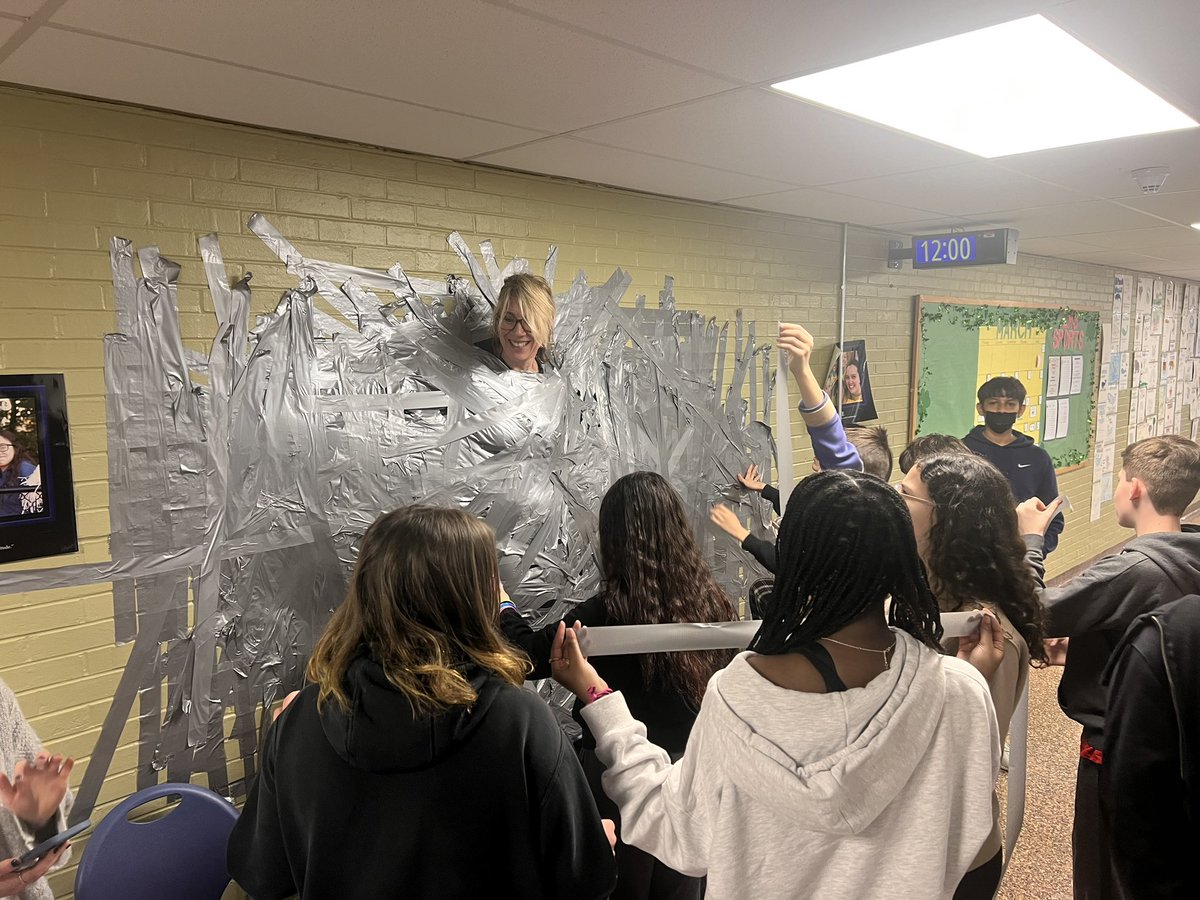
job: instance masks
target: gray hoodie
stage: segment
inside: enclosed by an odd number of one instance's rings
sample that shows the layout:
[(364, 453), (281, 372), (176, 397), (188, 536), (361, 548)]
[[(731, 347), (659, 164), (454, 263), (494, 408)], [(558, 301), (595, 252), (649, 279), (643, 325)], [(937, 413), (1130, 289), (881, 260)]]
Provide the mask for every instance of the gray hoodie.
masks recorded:
[(621, 809), (624, 841), (649, 852), (674, 869), (692, 875), (707, 874), (709, 900), (728, 898), (914, 898), (950, 898), (992, 828), (992, 792), (1000, 761), (997, 724), (986, 682), (970, 665), (927, 648), (900, 631), (891, 667), (864, 687), (836, 693), (802, 693), (778, 687), (755, 672), (744, 652), (711, 680), (684, 757), (672, 766), (666, 753), (646, 740), (644, 726), (632, 719), (619, 692), (585, 707), (582, 713), (597, 740), (597, 754), (607, 767), (603, 788)]

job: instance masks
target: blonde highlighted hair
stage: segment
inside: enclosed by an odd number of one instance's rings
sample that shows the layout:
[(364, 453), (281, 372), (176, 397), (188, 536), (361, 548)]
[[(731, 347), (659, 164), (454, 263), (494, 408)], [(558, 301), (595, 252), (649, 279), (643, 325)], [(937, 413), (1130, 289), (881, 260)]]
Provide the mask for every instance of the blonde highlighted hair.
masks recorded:
[(432, 715), (456, 706), (470, 706), (478, 698), (463, 669), (471, 663), (514, 685), (521, 685), (529, 668), (528, 660), (505, 642), (497, 627), (500, 588), (494, 534), (487, 525), (462, 510), (410, 505), (378, 517), (366, 533), (345, 601), (335, 612), (313, 652), (307, 670), (309, 680), (319, 685), (318, 705), (332, 698), (345, 709), (350, 705), (343, 680), (353, 659), (366, 652), (382, 667), (390, 683), (407, 697), (417, 715)]
[(508, 277), (502, 286), (494, 313), (493, 324), (494, 333), (498, 338), (501, 334), (502, 320), (515, 302), (520, 305), (521, 313), (535, 342), (544, 350), (550, 346), (553, 338), (553, 328), (556, 315), (556, 305), (549, 283), (542, 277), (527, 273), (519, 273)]

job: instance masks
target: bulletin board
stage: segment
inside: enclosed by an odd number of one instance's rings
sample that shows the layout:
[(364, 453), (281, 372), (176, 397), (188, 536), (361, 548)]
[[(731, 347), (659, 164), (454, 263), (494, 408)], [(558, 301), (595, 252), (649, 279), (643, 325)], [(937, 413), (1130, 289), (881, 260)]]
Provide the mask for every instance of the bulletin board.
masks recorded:
[(1059, 471), (1079, 466), (1088, 460), (1095, 405), (1095, 367), (1099, 336), (1099, 313), (1015, 303), (1003, 304), (957, 298), (918, 296), (915, 300), (912, 407), (910, 411), (910, 437), (937, 432), (962, 437), (983, 420), (976, 412), (978, 386), (991, 377), (1002, 375), (1017, 377), (1027, 389), (1026, 410), (1014, 426), (1046, 450)]

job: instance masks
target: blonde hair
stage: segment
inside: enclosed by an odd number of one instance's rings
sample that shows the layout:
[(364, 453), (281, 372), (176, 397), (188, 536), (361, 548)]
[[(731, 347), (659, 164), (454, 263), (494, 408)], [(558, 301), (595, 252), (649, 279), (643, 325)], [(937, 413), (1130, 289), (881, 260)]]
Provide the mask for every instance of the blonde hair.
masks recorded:
[(530, 668), (527, 658), (506, 644), (497, 627), (500, 587), (493, 530), (463, 510), (410, 505), (378, 517), (366, 533), (345, 601), (335, 612), (313, 652), (306, 670), (309, 680), (319, 685), (318, 705), (332, 697), (344, 710), (350, 705), (344, 682), (349, 665), (365, 651), (382, 667), (390, 683), (408, 698), (416, 715), (431, 715), (455, 706), (470, 706), (478, 697), (462, 669), (470, 662), (514, 685), (521, 685)]
[(493, 319), (493, 332), (499, 338), (503, 318), (514, 302), (519, 303), (522, 311), (522, 317), (527, 323), (534, 341), (544, 350), (550, 346), (553, 336), (553, 329), (556, 313), (556, 305), (549, 283), (542, 277), (527, 273), (519, 273), (508, 277), (501, 288)]

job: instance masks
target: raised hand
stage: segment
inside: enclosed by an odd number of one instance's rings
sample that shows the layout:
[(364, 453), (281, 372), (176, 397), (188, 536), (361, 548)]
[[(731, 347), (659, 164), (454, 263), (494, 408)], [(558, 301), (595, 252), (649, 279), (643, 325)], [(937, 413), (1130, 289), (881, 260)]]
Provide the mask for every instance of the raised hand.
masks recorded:
[(756, 492), (762, 492), (767, 484), (762, 480), (759, 468), (756, 464), (751, 464), (745, 474), (740, 474), (736, 476), (739, 483), (746, 489)]
[(814, 346), (814, 340), (812, 334), (802, 326), (789, 323), (780, 323), (779, 328), (778, 346), (789, 352), (789, 369), (797, 383), (802, 405), (809, 409), (820, 405), (824, 395), (824, 391), (811, 370), (810, 359)]
[(58, 809), (67, 790), (69, 776), (74, 764), (74, 759), (42, 750), (32, 762), (22, 759), (15, 764), (13, 779), (9, 779), (6, 773), (0, 772), (0, 803), (19, 818), (37, 828), (48, 822)]
[(738, 518), (735, 513), (723, 504), (715, 504), (710, 511), (710, 519), (715, 525), (735, 539), (740, 544), (750, 533)]
[(970, 663), (986, 678), (990, 678), (999, 668), (1003, 660), (1005, 649), (1005, 640), (1003, 626), (993, 612), (983, 608), (979, 628), (975, 633), (959, 638), (957, 657)]
[(564, 623), (560, 622), (552, 645), (550, 657), (552, 677), (561, 685), (569, 690), (586, 704), (593, 699), (589, 694), (589, 689), (594, 689), (594, 694), (608, 690), (607, 685), (583, 654), (579, 642), (578, 633), (582, 626), (577, 621), (572, 628), (566, 628)]
[(1035, 496), (1018, 504), (1016, 508), (1019, 528), (1021, 535), (1032, 534), (1044, 535), (1050, 523), (1059, 512), (1063, 504), (1063, 499), (1060, 495), (1048, 505)]

